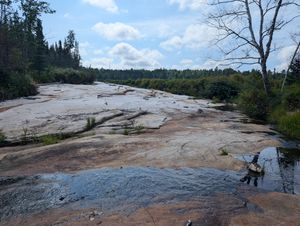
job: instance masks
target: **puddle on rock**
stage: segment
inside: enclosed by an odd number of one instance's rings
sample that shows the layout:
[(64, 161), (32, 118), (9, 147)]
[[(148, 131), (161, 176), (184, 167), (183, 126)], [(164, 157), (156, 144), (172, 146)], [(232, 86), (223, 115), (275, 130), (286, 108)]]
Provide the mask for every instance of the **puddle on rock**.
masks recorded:
[[(264, 175), (260, 175), (256, 173), (252, 173), (249, 171), (241, 179), (246, 183), (261, 188), (268, 190), (287, 193), (292, 194), (300, 194), (300, 149), (287, 149), (281, 148), (269, 147), (260, 152), (258, 160), (258, 164), (263, 167), (264, 171)], [(246, 162), (252, 162), (254, 155), (244, 155), (237, 158)]]
[[(131, 167), (127, 168), (115, 169), (107, 168), (94, 170), (82, 171), (72, 174), (59, 173), (53, 174), (46, 174), (21, 178), (12, 178), (0, 177), (1, 180), (5, 182), (0, 188), (0, 219), (4, 220), (20, 214), (28, 214), (39, 213), (50, 209), (61, 208), (70, 208), (74, 209), (89, 208), (95, 208), (100, 209), (108, 213), (118, 212), (128, 215), (140, 208), (156, 204), (166, 204), (199, 200), (207, 200), (207, 208), (211, 208), (209, 201), (219, 194), (226, 196), (226, 194), (232, 195), (243, 203), (248, 195), (265, 192), (265, 190), (247, 186), (240, 182), (240, 178), (244, 176), (243, 172), (227, 171), (207, 168), (193, 169), (189, 168), (171, 169), (165, 169), (138, 167)], [(265, 188), (274, 191), (281, 191), (291, 193), (297, 193), (299, 190), (299, 178), (295, 178), (296, 172), (300, 173), (299, 162), (289, 162), (281, 159), (283, 152), (277, 152), (275, 157), (273, 149), (263, 151), (259, 160), (265, 162), (266, 172), (265, 177), (257, 179), (258, 187)], [(243, 156), (248, 162), (253, 156)], [(280, 171), (283, 167), (285, 171)], [(287, 179), (282, 180), (283, 176)]]
[(204, 198), (208, 198), (220, 193), (229, 194), (240, 194), (237, 190), (244, 186), (238, 179), (243, 175), (237, 172), (212, 169), (193, 169), (189, 168), (175, 169), (169, 169), (147, 168), (140, 167), (136, 168), (110, 169), (105, 169), (82, 171), (75, 174), (62, 174), (62, 173), (42, 175), (32, 177), (28, 177), (13, 184), (9, 183), (5, 186), (0, 186), (0, 219), (5, 219), (20, 214), (27, 214), (40, 212), (49, 209), (64, 207), (69, 204), (77, 204), (82, 208), (98, 208), (108, 211), (116, 211), (129, 214), (139, 208), (148, 206), (152, 204), (171, 203), (186, 201), (191, 201)]

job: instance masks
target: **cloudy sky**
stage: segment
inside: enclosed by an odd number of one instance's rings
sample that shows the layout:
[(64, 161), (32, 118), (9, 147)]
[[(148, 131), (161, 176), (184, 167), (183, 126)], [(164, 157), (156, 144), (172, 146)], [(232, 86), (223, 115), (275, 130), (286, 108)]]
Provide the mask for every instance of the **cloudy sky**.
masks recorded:
[[(83, 65), (101, 68), (116, 68), (120, 69), (137, 68), (153, 69), (158, 68), (195, 69), (217, 67), (222, 56), (212, 41), (216, 35), (216, 31), (206, 25), (204, 18), (209, 9), (204, 0), (49, 0), (52, 8), (56, 10), (55, 15), (48, 15), (43, 18), (46, 38), (51, 43), (64, 38), (70, 29), (74, 30), (80, 43), (80, 50)], [(294, 47), (289, 40), (289, 35), (280, 38), (280, 50), (272, 56), (269, 66), (283, 69)]]

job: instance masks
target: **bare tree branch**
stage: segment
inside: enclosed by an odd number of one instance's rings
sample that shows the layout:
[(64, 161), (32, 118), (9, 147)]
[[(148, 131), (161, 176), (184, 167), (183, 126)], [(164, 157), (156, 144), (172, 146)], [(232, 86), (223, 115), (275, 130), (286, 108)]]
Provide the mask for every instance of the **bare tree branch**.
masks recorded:
[(287, 78), (289, 72), (293, 63), (298, 52), (300, 48), (300, 41), (299, 41), (296, 47), (292, 57), (289, 65), (286, 71), (284, 79), (282, 84), (281, 91), (282, 93), (284, 89), (284, 88)]
[[(289, 7), (300, 7), (300, 4), (295, 1), (297, 0), (211, 0), (208, 4), (216, 8), (208, 17), (208, 24), (213, 27), (218, 29), (220, 33), (215, 43), (226, 57), (225, 60), (226, 64), (231, 62), (233, 64), (241, 64), (243, 61), (245, 65), (260, 64), (262, 76), (266, 93), (269, 94), (270, 88), (268, 73), (267, 63), (271, 53), (276, 50), (276, 46), (273, 44), (275, 34), (286, 26), (300, 17), (299, 12), (294, 15), (282, 15), (281, 11)], [(230, 48), (224, 48), (224, 46), (229, 46), (228, 42), (232, 44)], [(239, 57), (233, 56), (235, 53)], [(222, 46), (223, 42), (226, 44)]]

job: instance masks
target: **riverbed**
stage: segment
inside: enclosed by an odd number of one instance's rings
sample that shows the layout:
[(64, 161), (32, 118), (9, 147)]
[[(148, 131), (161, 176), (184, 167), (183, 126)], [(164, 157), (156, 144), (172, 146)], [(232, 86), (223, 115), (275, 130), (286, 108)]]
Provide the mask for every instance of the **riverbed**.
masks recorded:
[[(147, 90), (112, 84), (97, 83), (93, 85), (77, 85), (53, 84), (40, 86), (38, 96), (7, 101), (0, 104), (0, 128), (5, 135), (9, 145), (0, 149), (0, 213), (1, 225), (184, 225), (189, 219), (196, 225), (298, 225), (294, 222), (300, 222), (300, 211), (299, 144), (293, 141), (293, 150), (286, 152), (286, 140), (269, 125), (258, 124), (238, 112), (215, 110), (216, 105), (209, 100), (201, 100), (154, 90)], [(265, 172), (263, 176), (249, 174), (246, 166), (256, 152), (261, 152), (259, 163), (264, 166)], [(69, 134), (66, 139), (50, 145), (34, 142), (37, 137), (54, 135), (52, 134)], [(87, 118), (94, 118), (95, 124), (92, 128), (86, 129)], [(25, 138), (27, 142), (22, 144)]]

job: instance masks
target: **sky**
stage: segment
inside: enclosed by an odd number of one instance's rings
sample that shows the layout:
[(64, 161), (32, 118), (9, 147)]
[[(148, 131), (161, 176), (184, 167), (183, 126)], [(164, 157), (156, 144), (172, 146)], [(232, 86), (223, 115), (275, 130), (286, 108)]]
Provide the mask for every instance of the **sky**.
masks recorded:
[[(69, 30), (74, 30), (80, 45), (80, 52), (83, 65), (88, 67), (114, 69), (154, 69), (158, 68), (177, 69), (208, 69), (222, 66), (223, 55), (215, 45), (213, 41), (218, 31), (208, 26), (205, 19), (210, 9), (204, 0), (49, 0), (51, 8), (56, 10), (55, 14), (43, 16), (44, 33), (48, 42), (52, 43), (65, 38)], [(279, 50), (270, 56), (269, 69), (277, 68), (279, 70), (285, 69), (295, 45), (290, 39), (286, 33), (278, 35), (277, 39)], [(300, 29), (296, 21), (292, 24), (294, 29)], [(229, 41), (226, 45), (233, 45)], [(247, 66), (241, 69), (249, 69)]]

